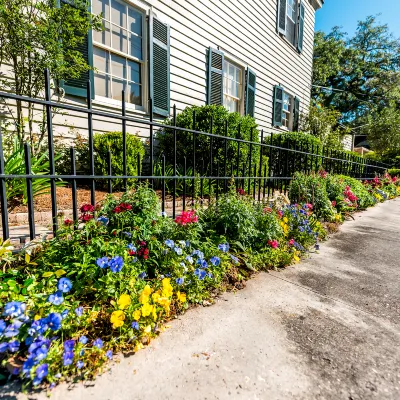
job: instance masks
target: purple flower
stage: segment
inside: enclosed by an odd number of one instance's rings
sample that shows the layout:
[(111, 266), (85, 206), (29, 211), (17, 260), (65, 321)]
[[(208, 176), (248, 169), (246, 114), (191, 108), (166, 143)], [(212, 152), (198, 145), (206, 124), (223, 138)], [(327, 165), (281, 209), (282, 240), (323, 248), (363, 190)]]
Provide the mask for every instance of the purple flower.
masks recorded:
[(64, 300), (63, 296), (62, 291), (59, 290), (55, 292), (57, 293), (52, 294), (49, 296), (47, 301), (52, 304), (57, 305), (57, 306), (62, 304)]
[(177, 277), (176, 282), (178, 285), (182, 285), (184, 282), (184, 277), (180, 277), (182, 278), (178, 278)]
[(28, 375), (30, 372), (35, 363), (34, 359), (32, 357), (28, 357), (28, 358), (24, 363), (22, 369), (22, 371), (24, 375)]
[(136, 321), (132, 322), (132, 325), (131, 325), (133, 329), (138, 330), (139, 330), (139, 323)]
[(50, 329), (54, 331), (56, 331), (60, 329), (61, 327), (62, 316), (58, 313), (50, 313), (47, 318), (47, 323)]
[(83, 313), (83, 308), (81, 305), (79, 308), (78, 306), (75, 310), (75, 314), (79, 317), (81, 317)]
[(31, 326), (28, 330), (29, 335), (34, 336), (38, 334), (44, 334), (48, 329), (47, 319), (43, 318), (40, 319), (32, 322)]
[(106, 353), (106, 357), (110, 360), (112, 360), (113, 354), (112, 350), (108, 350)]
[(230, 256), (232, 260), (234, 263), (235, 264), (237, 265), (240, 264), (239, 259), (233, 255), (231, 254)]
[(206, 278), (207, 273), (202, 269), (197, 268), (194, 272), (194, 275), (200, 280), (204, 280), (205, 276)]
[(17, 340), (10, 342), (9, 345), (9, 350), (10, 352), (14, 352), (18, 351), (20, 346), (20, 342)]
[(64, 366), (68, 366), (72, 364), (73, 363), (74, 353), (72, 351), (68, 351), (63, 353), (63, 364)]
[(96, 348), (101, 349), (103, 346), (103, 341), (99, 338), (98, 338), (93, 342), (93, 346), (98, 347)]
[(208, 268), (208, 264), (205, 259), (198, 259), (196, 262), (196, 264), (200, 265), (200, 269), (201, 268), (205, 269)]
[(6, 327), (4, 334), (5, 337), (13, 337), (18, 335), (19, 334), (19, 330), (23, 323), (17, 320), (13, 320), (13, 323)]
[(36, 378), (40, 380), (39, 384), (41, 382), (43, 378), (45, 378), (48, 374), (48, 364), (41, 364), (36, 370)]
[(79, 369), (82, 369), (84, 365), (84, 362), (80, 360), (76, 363), (76, 367)]
[(38, 346), (31, 350), (32, 344), (30, 347), (28, 351), (30, 352), (30, 356), (37, 362), (39, 362), (43, 360), (47, 357), (48, 353), (48, 350), (50, 345), (45, 342), (47, 341), (43, 341), (38, 343)]
[(4, 320), (2, 318), (0, 321), (0, 336), (3, 333), (6, 327), (6, 324)]
[(81, 336), (79, 339), (79, 341), (80, 343), (85, 345), (86, 343), (87, 345), (88, 339), (86, 336)]
[(0, 353), (6, 353), (4, 352), (8, 351), (8, 343), (4, 342), (2, 343), (0, 343)]
[(26, 306), (24, 303), (15, 301), (13, 301), (6, 304), (4, 310), (4, 315), (12, 317), (16, 317), (15, 318), (20, 316), (25, 312)]
[(220, 264), (220, 258), (215, 256), (214, 256), (212, 257), (211, 257), (210, 261), (212, 265), (217, 266), (221, 265)]
[(58, 283), (57, 288), (64, 293), (68, 293), (71, 290), (72, 286), (72, 282), (67, 278), (61, 278)]
[(72, 352), (74, 349), (75, 345), (75, 341), (73, 340), (66, 340), (64, 343), (64, 351), (67, 352)]
[(223, 244), (219, 244), (218, 246), (218, 249), (223, 252), (227, 252), (229, 251), (230, 245), (227, 243)]
[(119, 272), (121, 271), (124, 264), (123, 259), (121, 256), (114, 256), (109, 262), (109, 266), (112, 272), (115, 273)]
[(97, 266), (98, 266), (103, 269), (107, 268), (108, 266), (109, 258), (107, 257), (101, 257), (103, 258), (98, 258), (96, 261)]

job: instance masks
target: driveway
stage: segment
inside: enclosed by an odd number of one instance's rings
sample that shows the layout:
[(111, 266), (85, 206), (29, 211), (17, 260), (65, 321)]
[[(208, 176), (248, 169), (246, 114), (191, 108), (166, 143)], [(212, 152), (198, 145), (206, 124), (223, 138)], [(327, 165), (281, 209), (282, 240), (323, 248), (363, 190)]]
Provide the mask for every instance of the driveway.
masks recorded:
[[(53, 391), (51, 398), (63, 400), (200, 399), (333, 399), (337, 400), (400, 399), (400, 199), (379, 205), (355, 216), (355, 221), (346, 222), (339, 233), (321, 245), (321, 251), (297, 265), (280, 272), (261, 273), (247, 283), (247, 287), (242, 291), (224, 294), (213, 307), (197, 307), (173, 322), (168, 330), (135, 356), (124, 358), (96, 380), (88, 384), (62, 385)], [(0, 398), (15, 399), (27, 399), (25, 395), (12, 393), (6, 386), (0, 393)], [(45, 399), (44, 393), (37, 398)]]

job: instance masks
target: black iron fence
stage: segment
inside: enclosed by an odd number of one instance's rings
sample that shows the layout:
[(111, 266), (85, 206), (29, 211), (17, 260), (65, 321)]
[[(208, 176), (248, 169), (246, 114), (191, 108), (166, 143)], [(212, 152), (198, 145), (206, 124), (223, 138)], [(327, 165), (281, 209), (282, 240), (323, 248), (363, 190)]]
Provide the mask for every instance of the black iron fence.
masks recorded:
[[(24, 143), (25, 167), (25, 174), (6, 174), (2, 135), (0, 130), (0, 198), (3, 239), (9, 238), (9, 222), (7, 191), (7, 180), (25, 180), (30, 240), (35, 238), (35, 219), (33, 181), (37, 179), (46, 179), (50, 182), (52, 225), (52, 231), (56, 236), (58, 228), (58, 218), (56, 182), (62, 180), (68, 183), (71, 191), (71, 204), (73, 219), (78, 220), (77, 190), (79, 185), (84, 184), (89, 186), (91, 195), (91, 204), (96, 204), (96, 182), (106, 180), (108, 193), (112, 193), (115, 180), (123, 180), (126, 191), (130, 182), (147, 182), (160, 192), (163, 212), (170, 205), (170, 214), (174, 217), (179, 212), (178, 207), (184, 210), (197, 200), (202, 204), (212, 198), (218, 201), (219, 196), (228, 190), (228, 183), (232, 178), (237, 189), (246, 192), (259, 202), (266, 201), (275, 190), (286, 191), (295, 171), (307, 173), (322, 169), (328, 172), (344, 174), (360, 179), (371, 179), (385, 171), (389, 166), (373, 161), (369, 161), (356, 155), (337, 152), (323, 148), (316, 149), (288, 143), (280, 145), (273, 142), (273, 135), (255, 131), (251, 132), (251, 140), (245, 140), (241, 138), (239, 125), (237, 138), (229, 137), (196, 130), (196, 119), (194, 114), (192, 129), (177, 127), (176, 106), (172, 112), (172, 125), (167, 125), (155, 120), (152, 110), (148, 119), (128, 116), (126, 110), (125, 95), (123, 91), (121, 113), (106, 112), (93, 108), (90, 81), (87, 85), (87, 108), (51, 100), (50, 78), (48, 70), (45, 75), (45, 99), (39, 99), (0, 92), (0, 98), (40, 105), (45, 109), (48, 147), (49, 173), (44, 175), (37, 175), (32, 172), (30, 143)], [(70, 152), (71, 174), (56, 174), (52, 120), (54, 108), (86, 115), (88, 137), (90, 174), (77, 174), (75, 150), (72, 146)], [(111, 166), (111, 153), (108, 151), (108, 175), (95, 174), (93, 135), (93, 116), (116, 121), (122, 125), (122, 175), (114, 175)], [(146, 159), (137, 159), (138, 174), (134, 176), (127, 175), (127, 166), (126, 139), (128, 122), (148, 128), (149, 137)], [(173, 149), (173, 159), (166, 159), (164, 154), (156, 155), (155, 133), (160, 130), (167, 130), (172, 133), (170, 145)], [(191, 137), (190, 157), (177, 157), (177, 135), (178, 131)], [(200, 137), (206, 137), (209, 148), (199, 150), (197, 142)], [(149, 109), (153, 109), (150, 98)], [(210, 124), (212, 133), (212, 118)]]

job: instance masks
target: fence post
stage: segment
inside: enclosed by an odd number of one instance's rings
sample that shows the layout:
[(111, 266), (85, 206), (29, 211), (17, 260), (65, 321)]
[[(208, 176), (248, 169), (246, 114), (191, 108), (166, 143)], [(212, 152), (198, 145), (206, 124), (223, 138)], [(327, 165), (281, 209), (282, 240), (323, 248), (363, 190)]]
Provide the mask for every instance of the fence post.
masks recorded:
[(228, 142), (226, 138), (228, 135), (228, 122), (229, 121), (225, 120), (224, 130), (225, 134), (224, 151), (224, 188), (225, 194), (227, 191), (227, 186), (228, 182), (227, 177), (227, 168), (228, 146)]
[[(252, 146), (253, 138), (253, 126), (251, 129), (250, 136), (250, 140), (249, 157), (249, 176), (251, 176), (252, 170), (252, 150), (253, 144)], [(250, 194), (251, 183), (251, 179), (249, 179), (248, 184), (248, 194)]]
[(165, 210), (165, 191), (166, 187), (165, 182), (165, 156), (166, 155), (162, 154), (162, 211), (164, 214)]
[[(107, 158), (108, 172), (108, 176), (112, 176), (112, 167), (111, 152), (109, 149), (107, 152)], [(108, 193), (112, 193), (112, 178), (108, 179)]]
[(260, 179), (258, 181), (258, 202), (260, 202), (261, 198), (261, 181), (262, 173), (263, 155), (263, 143), (264, 133), (262, 128), (261, 133), (260, 144), (260, 158), (259, 171), (259, 175)]
[[(127, 174), (127, 158), (126, 154), (127, 150), (126, 135), (127, 134), (126, 129), (126, 102), (125, 97), (126, 95), (125, 90), (122, 90), (122, 118), (123, 116), (122, 125), (122, 136), (123, 164), (123, 175), (126, 176)], [(127, 192), (127, 180), (125, 177), (123, 180), (123, 190)]]
[[(73, 215), (73, 219), (75, 223), (78, 219), (77, 198), (77, 187), (76, 180), (77, 179), (73, 178), (71, 184), (72, 182), (72, 199)], [(71, 174), (72, 176), (76, 176), (76, 162), (75, 151), (74, 146), (70, 148), (71, 169)]]
[[(35, 231), (34, 210), (33, 197), (32, 182), (32, 178), (28, 177), (27, 176), (26, 181), (27, 198), (28, 210), (28, 216), (29, 226), (30, 238), (32, 241), (35, 237)], [(26, 175), (31, 175), (31, 151), (30, 147), (28, 143), (24, 143), (25, 168)]]
[(5, 165), (4, 161), (3, 142), (1, 127), (0, 125), (0, 192), (1, 214), (2, 223), (3, 239), (5, 240), (9, 238), (8, 212), (8, 206), (6, 190), (6, 179), (1, 175), (5, 175)]
[(177, 173), (177, 134), (176, 127), (177, 121), (176, 108), (176, 104), (174, 104), (173, 109), (173, 127), (174, 125), (173, 134), (173, 146), (174, 150), (173, 163), (173, 173), (174, 177), (173, 182), (173, 217), (175, 220), (176, 214), (176, 201), (177, 181), (177, 177), (176, 179)]
[[(149, 99), (150, 115), (150, 132), (149, 136), (150, 146), (150, 176), (153, 176), (154, 170), (154, 148), (153, 127), (152, 122), (153, 124), (153, 99), (151, 98)], [(152, 188), (153, 186), (153, 179), (150, 179), (150, 184)]]
[(90, 164), (91, 186), (91, 204), (95, 206), (95, 181), (94, 177), (95, 173), (94, 158), (93, 133), (93, 121), (92, 108), (91, 87), (91, 83), (89, 79), (87, 82), (87, 94), (88, 120), (89, 142), (89, 152)]
[(272, 183), (271, 179), (272, 175), (272, 155), (273, 137), (273, 133), (271, 133), (270, 138), (270, 146), (269, 157), (268, 164), (269, 162), (268, 175), (268, 183), (267, 181), (268, 189), (268, 197), (269, 199), (271, 187)]
[[(192, 183), (192, 201), (194, 204), (195, 192), (195, 186), (196, 166), (196, 136), (195, 132), (192, 133), (193, 137), (192, 136), (193, 144), (193, 162), (192, 171), (193, 179), (191, 183)], [(197, 112), (193, 111), (193, 123), (192, 128), (194, 132), (196, 129), (196, 113)]]

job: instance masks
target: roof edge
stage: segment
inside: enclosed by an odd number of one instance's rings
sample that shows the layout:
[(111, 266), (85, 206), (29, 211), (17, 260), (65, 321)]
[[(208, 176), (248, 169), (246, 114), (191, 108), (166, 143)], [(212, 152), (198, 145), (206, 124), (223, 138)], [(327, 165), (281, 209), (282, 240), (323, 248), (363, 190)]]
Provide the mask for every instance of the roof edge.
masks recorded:
[(313, 6), (315, 10), (317, 10), (321, 8), (322, 8), (323, 4), (324, 4), (324, 0), (310, 0), (310, 2)]

